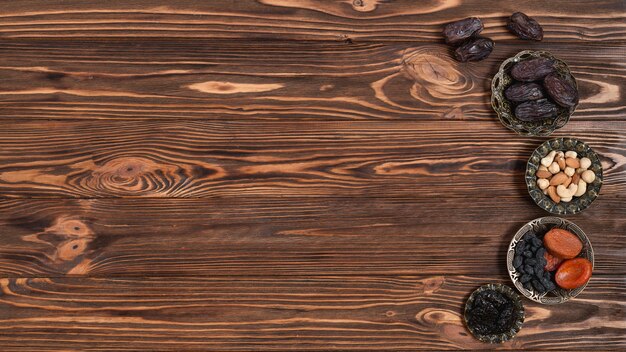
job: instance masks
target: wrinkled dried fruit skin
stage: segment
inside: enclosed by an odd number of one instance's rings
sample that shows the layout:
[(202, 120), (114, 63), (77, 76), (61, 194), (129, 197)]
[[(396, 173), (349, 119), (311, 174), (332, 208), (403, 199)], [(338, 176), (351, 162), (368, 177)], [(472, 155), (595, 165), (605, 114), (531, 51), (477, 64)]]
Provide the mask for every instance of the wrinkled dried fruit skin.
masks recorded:
[(575, 106), (578, 103), (579, 97), (577, 89), (566, 80), (555, 73), (546, 76), (544, 80), (544, 86), (547, 92), (554, 101), (561, 106), (568, 108)]
[(549, 59), (540, 57), (520, 62), (514, 65), (511, 71), (511, 75), (515, 80), (526, 82), (530, 82), (542, 79), (555, 70), (553, 61)]
[(536, 83), (515, 83), (507, 88), (504, 93), (505, 97), (510, 101), (515, 102), (522, 102), (532, 100), (537, 100), (545, 97), (542, 87)]
[(527, 39), (531, 40), (540, 41), (543, 39), (543, 30), (537, 21), (520, 12), (516, 12), (509, 18), (507, 24), (507, 28), (517, 36), (522, 39)]
[(443, 34), (445, 38), (445, 42), (450, 45), (460, 45), (466, 40), (476, 35), (482, 31), (484, 27), (482, 21), (475, 17), (470, 17), (468, 18), (451, 23), (448, 24), (444, 27)]
[(463, 62), (472, 61), (480, 61), (488, 57), (492, 51), (494, 47), (494, 41), (488, 38), (476, 38), (478, 39), (471, 40), (459, 47), (455, 51), (455, 58), (459, 61)]
[(550, 118), (557, 116), (557, 107), (546, 99), (539, 99), (541, 100), (531, 101), (525, 102), (517, 106), (515, 110), (515, 116), (519, 119), (523, 121), (530, 122), (542, 120)]

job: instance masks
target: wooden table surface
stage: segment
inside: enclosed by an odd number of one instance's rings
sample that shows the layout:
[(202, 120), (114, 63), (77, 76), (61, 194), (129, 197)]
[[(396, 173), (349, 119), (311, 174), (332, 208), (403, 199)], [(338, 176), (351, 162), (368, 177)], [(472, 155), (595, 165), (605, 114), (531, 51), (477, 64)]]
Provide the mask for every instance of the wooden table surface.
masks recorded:
[[(1, 351), (103, 351), (394, 350), (485, 349), (626, 350), (626, 2), (622, 0), (587, 1), (378, 0), (90, 1), (3, 1), (0, 11), (0, 334)], [(605, 182), (598, 200), (584, 213), (568, 217), (588, 233), (596, 253), (596, 268), (588, 287), (576, 300), (555, 307), (524, 301), (528, 314), (523, 328), (515, 340), (494, 347), (474, 341), (461, 322), (461, 309), (470, 292), (485, 282), (510, 283), (505, 266), (505, 250), (515, 231), (529, 220), (548, 215), (531, 201), (523, 181), (525, 162), (534, 148), (548, 138), (521, 137), (501, 126), (490, 106), (490, 81), (501, 61), (524, 49), (548, 50), (569, 64), (580, 85), (581, 102), (571, 121), (552, 136), (576, 136), (592, 146), (603, 162)], [(484, 35), (496, 40), (495, 50), (486, 61), (464, 64), (452, 60), (440, 34), (443, 23), (478, 15), (485, 23)], [(527, 12), (545, 27), (543, 43), (515, 39), (503, 25), (513, 11)]]

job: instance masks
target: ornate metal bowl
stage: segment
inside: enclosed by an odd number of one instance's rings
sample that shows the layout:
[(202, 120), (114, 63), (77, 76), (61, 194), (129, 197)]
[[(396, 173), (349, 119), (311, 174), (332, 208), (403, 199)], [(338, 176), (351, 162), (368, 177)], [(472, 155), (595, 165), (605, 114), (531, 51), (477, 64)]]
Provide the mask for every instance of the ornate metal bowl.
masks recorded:
[(514, 81), (509, 73), (511, 69), (516, 63), (534, 58), (541, 57), (552, 59), (555, 63), (556, 72), (567, 80), (575, 87), (577, 87), (576, 81), (565, 63), (555, 57), (550, 53), (545, 51), (537, 51), (525, 50), (506, 60), (502, 63), (497, 74), (493, 77), (491, 88), (492, 92), (491, 103), (493, 108), (502, 124), (506, 127), (524, 136), (547, 136), (565, 125), (575, 110), (577, 105), (570, 108), (566, 108), (558, 106), (558, 115), (554, 118), (533, 122), (521, 121), (515, 115), (513, 106), (504, 96), (504, 92)]
[(511, 279), (518, 290), (526, 297), (538, 303), (551, 305), (565, 302), (575, 297), (583, 291), (587, 284), (572, 290), (568, 290), (557, 287), (557, 289), (546, 293), (540, 294), (532, 290), (527, 290), (518, 279), (522, 276), (513, 266), (514, 253), (515, 247), (522, 237), (529, 232), (543, 236), (548, 231), (553, 228), (559, 228), (564, 229), (578, 236), (583, 244), (583, 248), (579, 257), (586, 258), (594, 265), (594, 253), (590, 242), (586, 234), (576, 225), (568, 220), (556, 217), (545, 217), (532, 220), (519, 229), (511, 241), (507, 253), (507, 268)]
[[(529, 194), (538, 206), (552, 214), (567, 215), (575, 214), (589, 207), (592, 202), (596, 199), (600, 191), (603, 180), (602, 166), (598, 156), (586, 143), (574, 138), (557, 138), (545, 142), (535, 149), (528, 161), (525, 175), (525, 179)], [(593, 183), (587, 185), (587, 192), (580, 197), (573, 198), (571, 202), (565, 203), (554, 203), (550, 197), (544, 194), (542, 190), (537, 186), (535, 173), (538, 171), (541, 159), (547, 155), (551, 150), (562, 151), (575, 150), (580, 157), (586, 157), (590, 159), (592, 163), (588, 170), (594, 171), (596, 178)]]
[[(523, 304), (518, 294), (513, 291), (509, 286), (500, 284), (487, 284), (480, 287), (473, 292), (468, 299), (465, 305), (464, 312), (464, 321), (466, 326), (473, 336), (482, 342), (493, 343), (501, 343), (512, 339), (521, 330), (525, 317), (525, 312)], [(514, 312), (516, 319), (510, 330), (504, 333), (500, 334), (484, 335), (477, 332), (468, 324), (469, 307), (472, 306), (477, 294), (486, 290), (494, 290), (500, 292), (511, 300), (514, 306)]]

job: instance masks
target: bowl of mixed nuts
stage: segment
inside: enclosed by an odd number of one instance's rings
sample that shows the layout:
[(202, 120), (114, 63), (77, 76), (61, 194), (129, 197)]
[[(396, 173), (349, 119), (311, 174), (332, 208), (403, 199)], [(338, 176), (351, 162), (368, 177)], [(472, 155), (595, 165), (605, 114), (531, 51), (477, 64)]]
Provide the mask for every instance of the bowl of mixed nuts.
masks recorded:
[(578, 105), (578, 90), (576, 82), (567, 64), (545, 51), (535, 51), (525, 50), (504, 61), (501, 65), (498, 72), (492, 80), (492, 106), (502, 124), (506, 127), (522, 135), (545, 136), (549, 135), (566, 124)]
[(586, 143), (574, 138), (557, 138), (545, 142), (536, 149), (528, 160), (525, 178), (529, 194), (538, 206), (547, 211), (554, 214), (567, 215), (575, 214), (587, 208), (598, 197), (603, 179), (602, 166), (598, 156)]

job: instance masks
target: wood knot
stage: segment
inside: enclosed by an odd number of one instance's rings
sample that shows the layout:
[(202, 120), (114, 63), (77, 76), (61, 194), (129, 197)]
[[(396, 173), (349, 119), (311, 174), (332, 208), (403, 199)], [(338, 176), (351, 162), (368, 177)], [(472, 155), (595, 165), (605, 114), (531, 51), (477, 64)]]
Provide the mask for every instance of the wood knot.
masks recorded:
[(443, 276), (439, 276), (431, 278), (430, 278), (423, 281), (423, 290), (424, 294), (428, 295), (432, 294), (436, 292), (442, 287), (445, 282), (445, 277)]
[(377, 7), (379, 1), (377, 0), (353, 0), (352, 5), (353, 9), (360, 12), (367, 12), (374, 11)]

